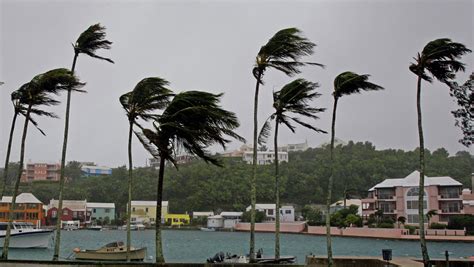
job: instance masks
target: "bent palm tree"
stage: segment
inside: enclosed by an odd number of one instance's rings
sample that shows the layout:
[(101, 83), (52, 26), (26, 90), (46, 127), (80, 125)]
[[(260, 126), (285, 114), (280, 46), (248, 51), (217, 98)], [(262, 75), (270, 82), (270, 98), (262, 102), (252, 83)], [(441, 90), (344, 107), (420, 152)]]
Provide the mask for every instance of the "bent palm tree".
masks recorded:
[(315, 92), (316, 88), (320, 85), (302, 79), (298, 79), (286, 85), (279, 91), (273, 93), (273, 105), (275, 112), (266, 120), (260, 133), (258, 142), (261, 146), (270, 133), (270, 121), (275, 119), (274, 150), (275, 176), (275, 201), (276, 205), (275, 222), (275, 256), (278, 260), (280, 256), (280, 197), (279, 172), (278, 145), (278, 129), (280, 124), (284, 124), (294, 133), (296, 128), (290, 123), (292, 121), (302, 126), (321, 133), (328, 133), (300, 120), (296, 117), (289, 117), (293, 114), (314, 119), (318, 119), (316, 114), (325, 110), (324, 108), (313, 108), (307, 103), (321, 95)]
[[(71, 72), (74, 76), (76, 62), (79, 55), (82, 53), (98, 59), (105, 60), (109, 62), (114, 63), (111, 59), (102, 57), (95, 54), (96, 50), (101, 49), (110, 49), (111, 42), (105, 39), (105, 28), (98, 24), (96, 24), (91, 26), (79, 36), (75, 44), (73, 44), (74, 51), (74, 55)], [(66, 156), (68, 136), (69, 126), (69, 120), (71, 96), (72, 91), (86, 92), (81, 90), (75, 90), (71, 88), (67, 90), (67, 97), (66, 108), (65, 123), (61, 162), (58, 205), (59, 217), (56, 224), (56, 235), (53, 260), (57, 261), (59, 257), (61, 234), (61, 220), (60, 220), (62, 212), (64, 181), (66, 160)]]
[[(127, 222), (127, 260), (129, 260), (131, 241), (130, 225), (131, 217), (132, 184), (133, 180), (132, 144), (132, 140), (133, 126), (136, 125), (143, 130), (143, 127), (136, 120), (140, 118), (145, 121), (152, 119), (156, 119), (156, 115), (152, 114), (155, 110), (162, 109), (169, 103), (169, 98), (173, 95), (171, 90), (170, 90), (165, 87), (170, 83), (163, 79), (156, 77), (151, 77), (141, 80), (132, 91), (122, 95), (119, 100), (126, 113), (129, 123), (128, 148), (129, 169), (128, 186)], [(158, 224), (160, 222), (154, 221)]]
[[(418, 130), (420, 146), (420, 153), (419, 157), (420, 165), (420, 175), (419, 184), (420, 192), (424, 187), (425, 166), (424, 149), (424, 140), (422, 124), (421, 99), (421, 82), (424, 80), (431, 83), (433, 80), (432, 76), (443, 83), (449, 83), (450, 80), (455, 78), (456, 72), (465, 70), (464, 64), (458, 60), (465, 54), (472, 51), (468, 49), (462, 44), (453, 42), (449, 39), (443, 38), (431, 41), (424, 47), (422, 52), (417, 55), (415, 59), (416, 63), (412, 63), (409, 68), (414, 74), (418, 76), (417, 85), (417, 104), (418, 126)], [(425, 238), (424, 227), (423, 194), (419, 194), (419, 212), (420, 242), (424, 265), (429, 266), (429, 257)]]
[[(12, 200), (9, 211), (9, 222), (8, 224), (3, 248), (2, 259), (7, 260), (8, 258), (8, 250), (11, 228), (11, 223), (13, 219), (13, 211), (15, 206), (21, 177), (23, 170), (24, 155), (28, 125), (30, 121), (30, 116), (34, 106), (46, 106), (57, 105), (59, 102), (51, 98), (49, 94), (57, 94), (62, 90), (70, 90), (70, 88), (76, 90), (84, 85), (76, 77), (72, 75), (70, 71), (66, 69), (55, 69), (42, 74), (35, 76), (28, 84), (23, 86), (20, 101), (26, 105), (27, 107), (21, 142), (20, 158), (18, 174), (16, 178)], [(55, 117), (54, 114), (40, 110), (38, 107), (34, 109), (38, 111), (37, 115), (41, 113), (46, 116)]]
[(426, 214), (427, 221), (428, 227), (428, 229), (430, 225), (430, 221), (432, 217), (438, 215), (438, 214), (437, 210), (433, 209), (431, 210), (429, 210)]
[(331, 137), (330, 151), (331, 165), (331, 172), (328, 183), (328, 187), (326, 203), (327, 216), (326, 217), (326, 231), (327, 243), (328, 265), (332, 266), (333, 263), (332, 258), (332, 249), (330, 229), (330, 207), (331, 203), (334, 169), (334, 147), (335, 133), (336, 111), (339, 98), (345, 95), (351, 95), (362, 91), (377, 90), (383, 89), (383, 87), (367, 81), (370, 75), (366, 74), (361, 75), (348, 71), (340, 74), (334, 79), (334, 91), (333, 93), (334, 101), (332, 118)]
[(176, 165), (174, 149), (178, 148), (182, 148), (189, 153), (203, 159), (207, 162), (220, 166), (222, 165), (218, 160), (210, 155), (206, 148), (216, 143), (224, 147), (231, 141), (225, 138), (226, 135), (239, 140), (244, 140), (232, 130), (240, 125), (234, 113), (223, 109), (219, 105), (221, 94), (213, 94), (205, 92), (195, 91), (187, 91), (176, 95), (163, 112), (163, 114), (157, 117), (154, 125), (155, 131), (144, 129), (142, 133), (136, 133), (143, 145), (155, 158), (160, 159), (159, 175), (157, 186), (156, 233), (155, 240), (156, 244), (156, 263), (164, 263), (161, 239), (161, 207), (165, 164), (166, 159)]
[(262, 78), (267, 68), (273, 68), (278, 70), (289, 76), (299, 73), (301, 67), (307, 64), (316, 65), (323, 67), (323, 64), (304, 62), (299, 60), (304, 56), (312, 55), (315, 44), (310, 41), (306, 38), (302, 36), (300, 30), (296, 28), (287, 28), (279, 31), (260, 49), (257, 55), (255, 65), (252, 72), (256, 79), (256, 83), (254, 101), (254, 113), (253, 152), (253, 156), (252, 175), (250, 183), (251, 187), (251, 218), (250, 241), (250, 262), (254, 261), (255, 255), (255, 216), (256, 194), (257, 151), (258, 127), (258, 101), (259, 87), (263, 82)]
[[(4, 195), (6, 190), (7, 184), (9, 164), (12, 143), (15, 126), (18, 115), (22, 115), (26, 117), (27, 108), (23, 102), (22, 104), (22, 98), (24, 101), (25, 97), (22, 95), (26, 93), (26, 89), (30, 83), (27, 83), (11, 94), (11, 100), (14, 108), (14, 112), (11, 125), (8, 144), (3, 175), (3, 186), (1, 191), (0, 200)], [(33, 106), (30, 111), (29, 121), (39, 130), (41, 134), (45, 135), (45, 133), (37, 126), (37, 122), (33, 119), (31, 115), (35, 114), (40, 116), (44, 116), (58, 118), (53, 113), (47, 112), (37, 109)]]

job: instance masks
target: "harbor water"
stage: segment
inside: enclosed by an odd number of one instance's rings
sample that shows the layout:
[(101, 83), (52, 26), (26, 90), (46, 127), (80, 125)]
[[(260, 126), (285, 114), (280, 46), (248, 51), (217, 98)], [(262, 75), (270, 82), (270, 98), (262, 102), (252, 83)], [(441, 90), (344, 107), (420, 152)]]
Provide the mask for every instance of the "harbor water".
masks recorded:
[[(167, 262), (200, 263), (220, 251), (243, 255), (248, 253), (249, 241), (249, 233), (243, 232), (208, 232), (189, 230), (163, 230), (163, 238), (164, 254)], [(419, 241), (407, 241), (342, 237), (333, 237), (333, 255), (381, 256), (382, 249), (392, 249), (394, 257), (421, 257)], [(79, 230), (77, 231), (63, 231), (61, 237), (61, 252), (60, 257), (64, 259), (71, 255), (74, 248), (89, 249), (96, 249), (110, 242), (126, 240), (126, 232), (119, 230), (99, 231)], [(281, 255), (293, 255), (297, 257), (298, 263), (304, 263), (305, 256), (310, 254), (321, 255), (326, 255), (326, 240), (324, 236), (319, 236), (296, 234), (281, 234)], [(446, 250), (450, 251), (451, 258), (474, 256), (474, 244), (459, 242), (427, 242), (431, 258), (442, 258)], [(146, 261), (154, 261), (154, 230), (132, 231), (132, 245), (136, 247), (147, 247), (148, 251)], [(26, 259), (51, 260), (53, 253), (53, 246), (47, 249), (10, 249), (9, 259)], [(256, 249), (262, 248), (265, 255), (274, 254), (274, 233), (256, 233)]]

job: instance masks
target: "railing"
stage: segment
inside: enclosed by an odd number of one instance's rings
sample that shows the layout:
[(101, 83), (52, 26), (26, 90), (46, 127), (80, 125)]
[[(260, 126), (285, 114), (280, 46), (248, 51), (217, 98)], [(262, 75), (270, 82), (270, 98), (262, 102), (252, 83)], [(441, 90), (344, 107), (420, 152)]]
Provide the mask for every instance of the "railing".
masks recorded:
[(442, 213), (456, 213), (460, 212), (461, 209), (458, 207), (454, 208), (452, 207), (450, 208), (443, 208), (441, 209)]
[(378, 199), (392, 199), (396, 196), (393, 194), (379, 194), (378, 197)]
[(448, 193), (444, 194), (440, 194), (440, 196), (442, 199), (455, 198), (460, 198), (461, 196), (457, 193)]

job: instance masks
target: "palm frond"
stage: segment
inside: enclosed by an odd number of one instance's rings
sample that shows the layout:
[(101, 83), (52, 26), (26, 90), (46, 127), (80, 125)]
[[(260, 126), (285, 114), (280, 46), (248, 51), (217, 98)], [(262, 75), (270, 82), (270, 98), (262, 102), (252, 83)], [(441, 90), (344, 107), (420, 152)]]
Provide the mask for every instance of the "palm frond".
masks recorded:
[(368, 91), (383, 90), (384, 88), (374, 83), (368, 82), (370, 75), (366, 74), (361, 75), (348, 71), (347, 71), (340, 74), (335, 78), (334, 83), (334, 94), (333, 92), (334, 97), (340, 97), (344, 95), (350, 95), (355, 93), (359, 93), (362, 91)]
[(266, 68), (274, 68), (284, 73), (289, 76), (292, 76), (300, 72), (300, 68), (305, 65), (316, 65), (324, 68), (323, 64), (311, 62), (304, 62), (300, 61), (303, 56), (308, 56), (313, 54), (313, 50), (316, 45), (303, 36), (302, 35), (300, 30), (296, 28), (287, 28), (279, 31), (263, 46), (260, 49), (257, 55), (255, 67), (253, 70), (253, 74), (256, 78), (260, 75), (262, 75)]
[(456, 72), (465, 70), (465, 64), (459, 61), (462, 56), (473, 51), (467, 48), (463, 44), (454, 42), (447, 38), (441, 38), (429, 42), (423, 49), (416, 59), (416, 63), (412, 63), (410, 66), (410, 70), (424, 80), (432, 83), (432, 78), (426, 74), (426, 70), (433, 77), (441, 82), (446, 83), (450, 80), (455, 78)]
[(73, 45), (76, 53), (83, 53), (88, 55), (92, 57), (107, 61), (114, 64), (114, 61), (108, 58), (99, 56), (95, 52), (99, 49), (105, 49), (107, 50), (111, 48), (112, 42), (105, 39), (106, 37), (105, 29), (107, 29), (98, 23), (91, 26), (85, 31), (81, 34), (74, 45)]
[(271, 117), (267, 118), (267, 119), (262, 127), (258, 136), (258, 140), (257, 142), (259, 146), (263, 145), (267, 142), (267, 138), (270, 136), (271, 132), (271, 124), (270, 126)]

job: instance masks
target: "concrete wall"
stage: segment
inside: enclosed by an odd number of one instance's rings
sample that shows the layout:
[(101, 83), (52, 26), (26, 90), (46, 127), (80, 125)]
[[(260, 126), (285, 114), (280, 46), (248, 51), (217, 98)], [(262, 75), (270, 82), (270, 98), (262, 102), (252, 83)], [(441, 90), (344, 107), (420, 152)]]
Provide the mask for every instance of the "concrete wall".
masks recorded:
[[(399, 238), (403, 235), (408, 235), (408, 229), (393, 229), (371, 228), (350, 228), (340, 229), (336, 227), (331, 227), (331, 235), (338, 236), (352, 236), (359, 237), (376, 236), (382, 238)], [(326, 227), (322, 226), (308, 226), (308, 234), (325, 235), (326, 233)]]
[[(280, 224), (280, 232), (293, 233), (299, 233), (304, 231), (306, 222), (285, 223), (287, 222)], [(275, 230), (275, 223), (256, 223), (255, 226), (255, 230), (259, 232), (274, 232)], [(237, 223), (235, 226), (235, 230), (240, 231), (250, 231), (250, 223)]]

